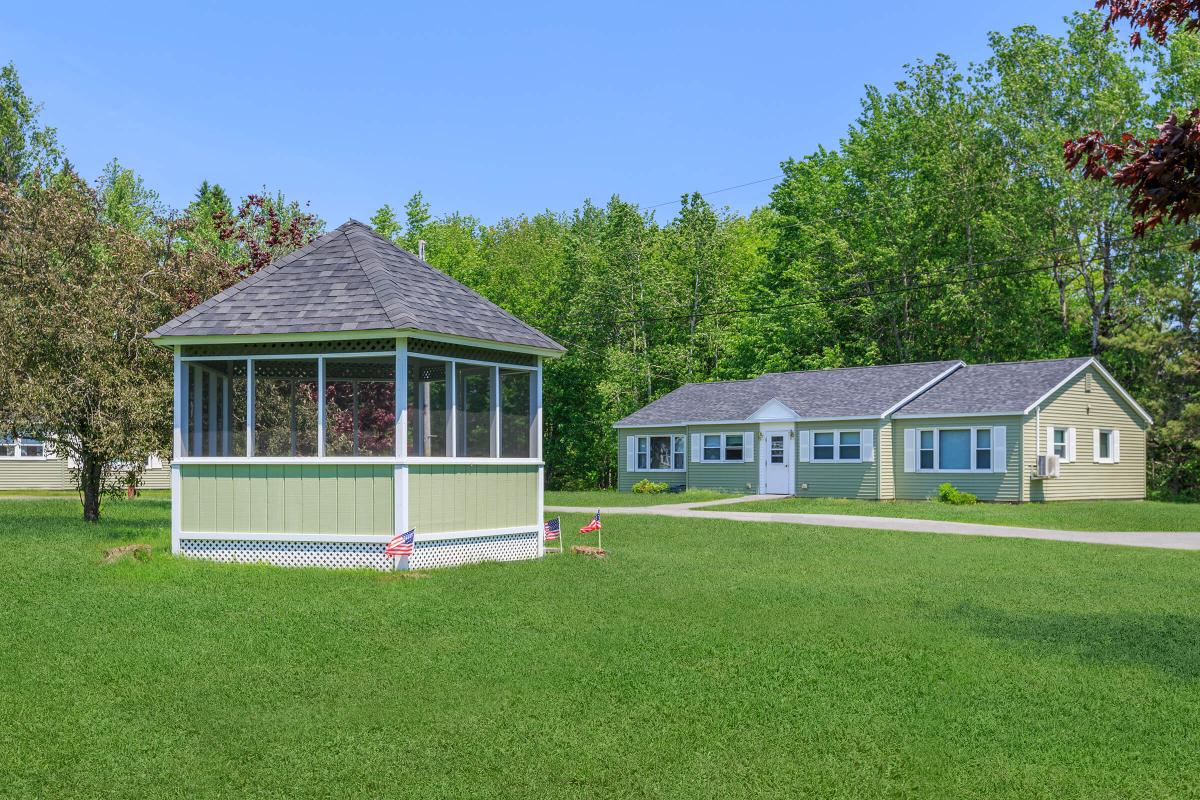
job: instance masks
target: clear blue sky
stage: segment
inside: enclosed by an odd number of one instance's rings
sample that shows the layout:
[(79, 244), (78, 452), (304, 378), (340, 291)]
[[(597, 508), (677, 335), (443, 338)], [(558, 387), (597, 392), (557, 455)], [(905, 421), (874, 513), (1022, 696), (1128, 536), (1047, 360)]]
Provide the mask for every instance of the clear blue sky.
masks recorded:
[[(857, 113), (864, 84), (891, 85), (904, 63), (946, 52), (963, 64), (986, 57), (986, 32), (1025, 24), (1060, 33), (1064, 14), (1093, 5), (1089, 0), (1006, 0), (1002, 2), (865, 0), (855, 3), (494, 3), (471, 5), (432, 3), (209, 4), (191, 11), (192, 3), (12, 3), (0, 22), (0, 60), (12, 60), (81, 173), (93, 178), (112, 156), (137, 170), (173, 207), (185, 206), (202, 178), (221, 183), (235, 198), (264, 184), (306, 201), (333, 226), (352, 216), (364, 220), (386, 201), (397, 207), (420, 188), (437, 214), (460, 210), (490, 222), (507, 215), (576, 208), (587, 196), (602, 202), (614, 193), (644, 205), (675, 200), (683, 191), (706, 191), (777, 174), (780, 160), (835, 144)], [(712, 201), (745, 210), (766, 201), (770, 182), (712, 196)]]

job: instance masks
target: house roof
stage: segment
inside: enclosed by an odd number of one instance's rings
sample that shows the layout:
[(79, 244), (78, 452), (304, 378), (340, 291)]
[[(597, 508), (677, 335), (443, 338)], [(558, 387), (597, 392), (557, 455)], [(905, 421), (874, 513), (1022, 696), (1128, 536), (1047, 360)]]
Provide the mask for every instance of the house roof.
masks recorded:
[(745, 421), (771, 399), (777, 399), (801, 419), (834, 419), (883, 416), (950, 371), (963, 366), (960, 360), (832, 369), (767, 374), (747, 380), (686, 384), (619, 421), (616, 427)]
[(353, 219), (156, 329), (150, 337), (320, 333), (383, 330), (412, 330), (557, 351), (565, 350), (557, 342)]
[(1030, 408), (1093, 360), (1089, 357), (972, 365), (965, 366), (900, 408), (896, 415), (1024, 414)]

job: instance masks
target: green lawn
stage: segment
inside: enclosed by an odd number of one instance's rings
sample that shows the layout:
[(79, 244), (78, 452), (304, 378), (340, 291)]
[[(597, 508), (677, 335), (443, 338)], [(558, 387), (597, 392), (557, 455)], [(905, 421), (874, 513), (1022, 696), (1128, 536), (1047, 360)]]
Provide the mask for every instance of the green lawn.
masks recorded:
[(610, 490), (594, 490), (590, 491), (545, 491), (545, 505), (574, 507), (636, 506), (683, 503), (694, 503), (735, 497), (739, 495), (707, 490), (688, 490), (680, 493), (640, 494)]
[[(77, 490), (37, 489), (0, 489), (0, 499), (7, 497), (45, 497), (50, 498), (65, 497), (78, 499), (80, 495)], [(170, 491), (166, 489), (144, 489), (139, 492), (139, 496), (143, 498), (164, 498), (169, 497)], [(106, 498), (104, 502), (109, 502), (110, 498)]]
[[(7, 797), (120, 797), (725, 798), (748, 797), (1123, 798), (1195, 795), (1200, 763), (1200, 553), (1059, 543), (628, 516), (605, 521), (606, 562), (571, 556), (436, 571), (421, 581), (371, 573), (216, 565), (167, 556), (168, 504), (152, 500), (107, 505), (107, 521), (90, 528), (61, 500), (0, 504), (0, 795)], [(130, 541), (149, 541), (157, 549), (148, 563), (100, 564), (104, 548)], [(563, 520), (569, 546), (586, 515)]]
[(956, 506), (933, 501), (877, 501), (824, 498), (787, 498), (739, 503), (735, 508), (719, 510), (858, 515), (930, 519), (1065, 530), (1104, 531), (1200, 531), (1200, 504), (1174, 503), (1147, 501), (1071, 501), (1020, 504), (979, 503), (971, 506)]

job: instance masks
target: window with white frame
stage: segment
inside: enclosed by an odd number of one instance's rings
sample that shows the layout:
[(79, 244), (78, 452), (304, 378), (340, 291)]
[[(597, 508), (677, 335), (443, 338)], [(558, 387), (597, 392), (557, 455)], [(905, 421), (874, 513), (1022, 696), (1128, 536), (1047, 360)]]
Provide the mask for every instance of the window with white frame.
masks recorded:
[(1094, 460), (1099, 463), (1115, 463), (1117, 459), (1117, 451), (1118, 445), (1116, 439), (1117, 433), (1112, 429), (1094, 429)]
[(989, 472), (993, 471), (993, 444), (991, 427), (949, 428), (923, 429), (918, 431), (918, 470), (940, 472), (971, 472), (976, 471)]
[(702, 445), (701, 460), (707, 462), (741, 462), (745, 460), (745, 449), (747, 445), (744, 433), (728, 433), (726, 434), (704, 434), (701, 439)]
[(813, 431), (812, 436), (812, 453), (811, 460), (817, 462), (862, 462), (862, 430), (854, 430), (824, 431)]
[(636, 437), (636, 469), (640, 471), (683, 471), (685, 467), (684, 435), (647, 435)]
[(44, 443), (39, 440), (27, 437), (5, 437), (0, 439), (0, 458), (35, 458), (40, 459), (46, 456)]
[(1052, 446), (1053, 454), (1065, 461), (1068, 457), (1067, 440), (1067, 430), (1064, 428), (1052, 428)]

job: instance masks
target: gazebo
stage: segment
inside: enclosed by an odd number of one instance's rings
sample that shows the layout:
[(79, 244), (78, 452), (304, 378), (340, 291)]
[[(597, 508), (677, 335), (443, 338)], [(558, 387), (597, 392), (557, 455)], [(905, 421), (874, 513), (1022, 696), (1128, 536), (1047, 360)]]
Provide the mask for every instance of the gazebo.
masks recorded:
[(397, 531), (417, 530), (412, 568), (542, 556), (542, 362), (564, 352), (558, 343), (353, 219), (158, 328), (149, 338), (174, 352), (174, 455), (171, 465), (173, 552), (195, 558), (302, 566), (392, 568), (383, 546)]

